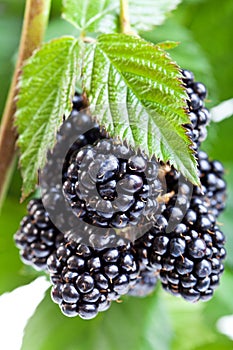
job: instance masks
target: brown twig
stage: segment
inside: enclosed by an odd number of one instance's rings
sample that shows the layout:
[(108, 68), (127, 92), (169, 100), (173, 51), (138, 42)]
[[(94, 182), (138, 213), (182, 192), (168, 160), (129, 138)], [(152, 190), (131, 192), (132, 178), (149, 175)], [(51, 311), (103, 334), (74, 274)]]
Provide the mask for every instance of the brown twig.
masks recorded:
[(24, 61), (31, 56), (33, 51), (40, 46), (41, 42), (42, 42), (47, 25), (50, 9), (51, 0), (26, 0), (24, 19), (19, 48), (19, 52), (17, 61), (11, 84), (6, 103), (2, 119), (0, 130), (0, 208), (7, 190), (10, 174), (10, 172), (15, 157), (17, 133), (13, 125), (14, 116), (16, 108), (17, 84)]

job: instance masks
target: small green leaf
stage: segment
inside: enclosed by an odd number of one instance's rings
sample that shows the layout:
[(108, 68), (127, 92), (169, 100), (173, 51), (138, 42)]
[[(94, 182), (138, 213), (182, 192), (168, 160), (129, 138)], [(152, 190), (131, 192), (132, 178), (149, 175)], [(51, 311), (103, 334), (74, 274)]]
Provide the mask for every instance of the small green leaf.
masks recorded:
[(127, 141), (135, 149), (139, 147), (149, 155), (154, 155), (160, 160), (164, 162), (168, 161), (188, 179), (195, 184), (199, 183), (195, 159), (190, 148), (191, 142), (188, 138), (182, 125), (190, 122), (184, 110), (187, 96), (181, 84), (178, 67), (161, 47), (163, 45), (154, 45), (135, 37), (121, 34), (101, 35), (96, 44), (87, 46), (82, 73), (84, 86), (90, 101), (92, 111), (100, 123), (105, 126), (112, 136), (116, 136)]
[(77, 55), (79, 47), (79, 43), (72, 37), (64, 37), (52, 41), (46, 44), (29, 59), (23, 69), (23, 73), (20, 80), (16, 117), (16, 123), (19, 135), (18, 144), (21, 153), (20, 160), (20, 165), (23, 178), (23, 197), (27, 196), (34, 188), (37, 181), (37, 170), (45, 165), (47, 150), (52, 148), (55, 142), (56, 137), (56, 133), (62, 121), (63, 116), (68, 114), (71, 109), (71, 97), (74, 92), (74, 88), (77, 68)]
[(78, 317), (71, 319), (63, 316), (58, 306), (52, 302), (48, 293), (46, 298), (39, 306), (36, 312), (27, 325), (21, 350), (31, 350), (33, 343), (33, 350), (46, 350), (54, 349), (61, 350), (65, 349), (76, 350), (94, 350), (98, 349), (105, 350), (152, 350), (156, 349), (163, 350), (170, 350), (170, 346), (172, 333), (167, 315), (167, 311), (156, 293), (146, 298), (125, 298), (121, 304), (113, 302), (109, 310), (98, 315), (95, 319), (87, 321), (83, 320)]
[(145, 1), (139, 0), (129, 0), (129, 6), (130, 20), (132, 27), (139, 31), (150, 31), (154, 27), (159, 25), (163, 23), (166, 18), (167, 13), (175, 9), (182, 0), (143, 0)]
[(119, 6), (118, 1), (106, 0), (68, 0), (63, 0), (63, 18), (71, 23), (78, 28), (81, 32), (100, 32), (107, 33), (116, 31), (117, 23), (116, 10)]

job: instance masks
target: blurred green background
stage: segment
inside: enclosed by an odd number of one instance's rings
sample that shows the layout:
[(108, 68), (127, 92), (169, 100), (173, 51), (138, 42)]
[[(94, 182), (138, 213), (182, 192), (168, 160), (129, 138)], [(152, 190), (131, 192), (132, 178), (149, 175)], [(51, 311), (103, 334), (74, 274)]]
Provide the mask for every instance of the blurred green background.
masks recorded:
[[(223, 316), (233, 314), (233, 236), (232, 232), (233, 192), (233, 184), (231, 180), (233, 172), (233, 144), (232, 139), (233, 117), (216, 124), (211, 124), (209, 128), (209, 136), (203, 147), (211, 157), (221, 160), (226, 168), (226, 178), (228, 182), (228, 204), (226, 212), (220, 217), (227, 240), (228, 257), (221, 285), (210, 302), (194, 305), (190, 305), (183, 301), (167, 295), (158, 287), (154, 294), (144, 299), (124, 298), (121, 304), (114, 304), (109, 310), (90, 321), (83, 321), (79, 319), (67, 319), (60, 313), (59, 308), (50, 301), (49, 292), (26, 327), (22, 350), (71, 350), (75, 349), (86, 350), (100, 349), (105, 350), (171, 350), (198, 350), (233, 349), (233, 341), (217, 331), (216, 322)], [(233, 97), (233, 0), (227, 0), (193, 0), (184, 0), (180, 6), (171, 14), (163, 25), (152, 32), (143, 35), (146, 39), (156, 42), (167, 40), (179, 41), (180, 45), (170, 53), (182, 68), (191, 69), (195, 74), (196, 79), (205, 83), (209, 91), (207, 107), (216, 106), (222, 101)], [(0, 218), (0, 294), (32, 281), (38, 275), (19, 261), (18, 252), (13, 243), (12, 236), (25, 212), (25, 204), (19, 204), (21, 182), (19, 173), (16, 168)], [(0, 116), (2, 113), (16, 57), (23, 15), (25, 0), (0, 0)], [(75, 29), (60, 19), (61, 0), (53, 0), (50, 22), (45, 40), (64, 34), (75, 34)]]

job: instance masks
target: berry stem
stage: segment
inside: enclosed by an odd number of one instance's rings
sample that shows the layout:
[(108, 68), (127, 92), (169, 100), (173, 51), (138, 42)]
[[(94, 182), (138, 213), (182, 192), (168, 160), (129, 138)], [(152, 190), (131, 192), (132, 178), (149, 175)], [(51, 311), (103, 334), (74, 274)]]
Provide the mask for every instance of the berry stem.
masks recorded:
[(8, 187), (11, 170), (15, 158), (17, 133), (14, 126), (14, 115), (16, 111), (16, 97), (18, 92), (18, 88), (17, 86), (19, 77), (21, 73), (24, 61), (31, 56), (34, 50), (39, 47), (43, 39), (47, 24), (50, 11), (51, 0), (27, 0), (26, 2), (23, 25), (19, 47), (19, 52), (17, 61), (6, 103), (2, 119), (0, 130), (0, 208)]
[(125, 34), (129, 34), (133, 35), (134, 34), (132, 30), (131, 29), (129, 15), (129, 7), (128, 0), (120, 0), (120, 24), (121, 32)]

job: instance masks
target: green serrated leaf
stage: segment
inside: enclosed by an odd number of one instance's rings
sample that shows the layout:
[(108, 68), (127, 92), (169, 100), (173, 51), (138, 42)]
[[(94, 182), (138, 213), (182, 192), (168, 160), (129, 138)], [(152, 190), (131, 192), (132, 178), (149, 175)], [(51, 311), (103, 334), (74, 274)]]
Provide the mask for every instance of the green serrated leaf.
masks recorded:
[(16, 117), (16, 123), (19, 135), (18, 144), (21, 153), (20, 160), (20, 165), (23, 178), (23, 197), (27, 196), (34, 188), (37, 181), (37, 170), (45, 165), (47, 150), (52, 148), (55, 142), (56, 133), (62, 121), (63, 115), (68, 115), (71, 109), (71, 97), (74, 92), (74, 88), (77, 68), (77, 55), (79, 47), (79, 43), (72, 37), (65, 37), (51, 41), (46, 44), (29, 59), (23, 69), (23, 73), (20, 80)]
[(135, 28), (136, 30), (141, 31), (148, 31), (159, 25), (163, 23), (166, 18), (167, 13), (175, 9), (182, 0), (143, 0), (145, 1), (137, 0), (129, 0), (129, 9), (131, 26)]
[(91, 104), (91, 108), (100, 123), (104, 125), (111, 134), (125, 140), (135, 148), (140, 148), (150, 156), (154, 155), (164, 162), (168, 161), (187, 178), (195, 184), (199, 184), (195, 159), (190, 148), (191, 142), (188, 138), (182, 125), (188, 123), (189, 119), (184, 110), (186, 94), (179, 78), (180, 74), (177, 65), (170, 58), (160, 45), (153, 45), (141, 39), (121, 34), (101, 35), (96, 44), (87, 46), (84, 60), (85, 64), (82, 71), (83, 83)]
[(119, 6), (118, 1), (106, 0), (84, 0), (63, 0), (63, 18), (70, 22), (82, 32), (97, 32), (108, 33), (116, 31), (117, 25), (116, 10)]

